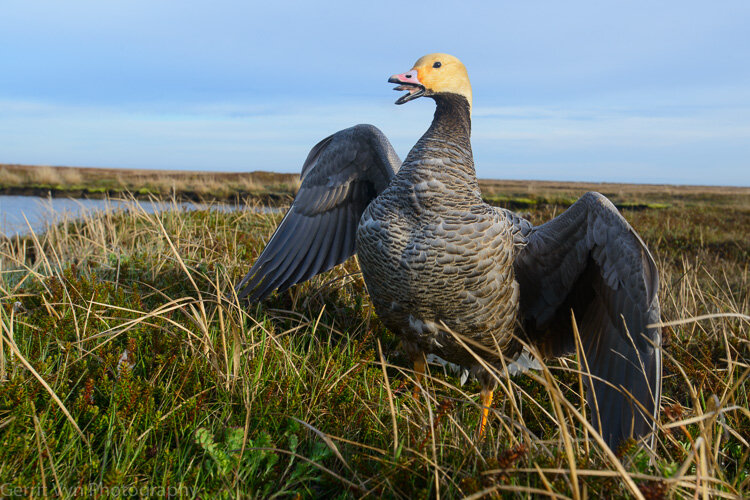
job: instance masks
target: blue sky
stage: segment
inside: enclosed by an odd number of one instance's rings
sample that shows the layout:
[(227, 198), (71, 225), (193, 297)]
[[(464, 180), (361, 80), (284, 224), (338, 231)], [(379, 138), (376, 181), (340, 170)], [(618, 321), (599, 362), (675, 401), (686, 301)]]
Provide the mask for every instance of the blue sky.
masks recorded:
[(4, 0), (0, 17), (0, 163), (239, 171), (262, 170), (298, 172), (309, 148), (324, 136), (356, 123), (373, 123), (385, 132), (402, 158), (427, 127), (434, 111), (432, 100), (422, 99), (397, 107), (387, 76), (408, 70), (417, 58), (432, 51), (456, 54), (468, 67), (474, 93), (473, 146), (480, 178), (539, 179), (750, 186), (750, 2), (645, 1), (527, 2), (405, 2), (275, 2), (135, 0), (60, 1)]

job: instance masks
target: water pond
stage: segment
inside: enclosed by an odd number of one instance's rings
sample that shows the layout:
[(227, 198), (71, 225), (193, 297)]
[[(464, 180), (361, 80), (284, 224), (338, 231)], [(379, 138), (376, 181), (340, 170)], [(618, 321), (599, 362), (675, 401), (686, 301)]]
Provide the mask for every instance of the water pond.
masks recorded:
[[(131, 200), (105, 199), (91, 199), (47, 198), (32, 196), (0, 195), (0, 235), (11, 236), (29, 234), (32, 229), (35, 233), (43, 231), (48, 225), (65, 219), (78, 218), (94, 211), (101, 211), (133, 208), (133, 203), (138, 203), (146, 212), (151, 213), (173, 207), (173, 203), (159, 202), (144, 200), (135, 202)], [(210, 204), (211, 208), (216, 210), (231, 211), (245, 208), (240, 205), (220, 204)], [(187, 211), (209, 207), (204, 204), (189, 202), (182, 202), (177, 204)], [(262, 210), (274, 211), (278, 209), (262, 206)]]

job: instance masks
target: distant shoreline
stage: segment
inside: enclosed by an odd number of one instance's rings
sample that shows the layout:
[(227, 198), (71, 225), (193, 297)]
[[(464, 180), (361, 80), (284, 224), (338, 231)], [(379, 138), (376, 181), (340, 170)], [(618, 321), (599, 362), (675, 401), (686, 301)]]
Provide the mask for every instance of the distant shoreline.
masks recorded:
[[(60, 189), (53, 187), (0, 187), (0, 196), (24, 196), (83, 199), (101, 199), (125, 197), (131, 197), (140, 200), (155, 198), (173, 197), (173, 193), (143, 192), (134, 192), (126, 190), (114, 190)], [(255, 193), (243, 191), (236, 191), (232, 197), (221, 197), (202, 194), (191, 191), (182, 191), (174, 193), (176, 201), (201, 202), (240, 202), (245, 203), (249, 202), (272, 206), (280, 206), (291, 203), (294, 195), (281, 193)]]
[[(257, 203), (272, 206), (288, 205), (300, 187), (299, 175), (259, 171), (240, 173), (192, 171), (19, 165), (15, 164), (0, 164), (0, 195), (85, 198), (96, 199), (133, 196), (138, 199), (161, 198), (174, 198), (180, 201)], [(550, 181), (479, 179), (483, 198), (490, 203), (512, 209), (521, 209), (542, 204), (569, 205), (587, 191), (600, 191), (621, 208), (659, 208), (669, 205), (692, 205), (708, 203), (743, 207), (750, 205), (750, 187), (599, 183)]]
[(101, 199), (109, 197), (133, 197), (138, 199), (159, 198), (174, 198), (180, 201), (211, 202), (225, 202), (246, 201), (276, 206), (290, 203), (299, 186), (299, 175), (267, 172), (224, 173), (180, 171), (140, 170), (97, 168), (38, 166), (11, 164), (0, 164), (0, 195), (41, 196)]

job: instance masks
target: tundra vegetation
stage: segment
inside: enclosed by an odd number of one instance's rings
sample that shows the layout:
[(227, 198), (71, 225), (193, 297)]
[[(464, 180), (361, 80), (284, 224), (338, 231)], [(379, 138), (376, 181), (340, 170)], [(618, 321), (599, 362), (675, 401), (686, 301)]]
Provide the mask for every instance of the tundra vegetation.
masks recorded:
[(747, 379), (750, 374), (750, 280), (750, 189), (482, 181), (488, 201), (521, 211), (537, 225), (556, 215), (587, 189), (595, 188), (613, 199), (653, 252), (660, 271), (665, 355), (662, 409), (653, 453), (631, 442), (610, 452), (589, 427), (576, 355), (543, 364), (543, 370), (505, 380), (498, 389), (487, 436), (477, 441), (479, 385), (471, 379), (461, 386), (459, 375), (434, 364), (419, 396), (413, 397), (414, 376), (396, 341), (374, 316), (355, 260), (256, 305), (238, 302), (232, 287), (252, 264), (283, 214), (246, 209), (228, 213), (220, 210), (181, 211), (175, 202), (158, 214), (145, 213), (134, 198), (129, 210), (110, 211), (60, 223), (41, 233), (0, 239), (0, 496), (125, 494), (218, 497), (429, 497), (672, 498), (738, 498), (750, 495), (750, 416)]

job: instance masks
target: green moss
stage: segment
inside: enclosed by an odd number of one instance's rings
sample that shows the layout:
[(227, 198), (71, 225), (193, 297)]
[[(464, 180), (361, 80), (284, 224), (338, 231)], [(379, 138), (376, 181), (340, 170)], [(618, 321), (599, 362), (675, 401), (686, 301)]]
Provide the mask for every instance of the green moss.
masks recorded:
[(620, 202), (616, 203), (616, 207), (621, 210), (635, 210), (652, 209), (657, 210), (669, 208), (672, 206), (667, 203), (659, 203), (651, 202), (653, 203), (631, 202)]

